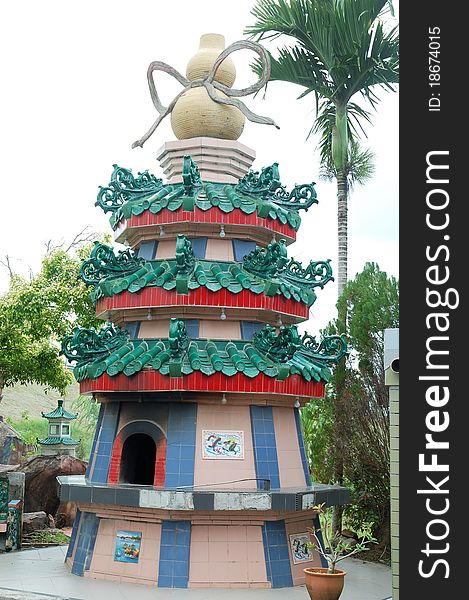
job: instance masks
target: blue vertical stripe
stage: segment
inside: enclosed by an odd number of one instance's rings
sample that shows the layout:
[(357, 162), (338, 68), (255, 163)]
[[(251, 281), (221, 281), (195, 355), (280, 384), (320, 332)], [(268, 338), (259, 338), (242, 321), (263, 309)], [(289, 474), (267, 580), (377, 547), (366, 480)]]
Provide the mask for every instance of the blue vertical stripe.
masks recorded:
[(159, 243), (155, 240), (150, 241), (142, 242), (138, 250), (138, 257), (147, 260), (153, 260), (155, 257), (158, 244)]
[[(250, 405), (253, 444), (256, 475), (257, 479), (266, 479), (270, 480), (271, 488), (276, 489), (280, 488), (280, 482), (277, 451), (272, 406), (258, 406)], [(258, 481), (258, 489), (263, 489), (263, 481)]]
[(190, 339), (200, 338), (199, 337), (200, 321), (197, 319), (184, 319), (184, 322), (186, 329), (187, 334)]
[(120, 409), (120, 403), (116, 402), (104, 403), (104, 412), (98, 436), (96, 452), (96, 458), (93, 471), (91, 475), (91, 481), (96, 482), (103, 483), (107, 482), (108, 475), (113, 445), (117, 431)]
[(302, 463), (305, 476), (305, 482), (307, 486), (311, 486), (311, 479), (307, 461), (302, 430), (301, 423), (300, 413), (298, 408), (294, 408), (295, 420), (299, 446)]
[(199, 259), (205, 259), (206, 255), (207, 237), (199, 237), (197, 238), (188, 238), (192, 245), (192, 249), (195, 257)]
[(66, 558), (70, 558), (73, 553), (73, 550), (75, 545), (76, 537), (80, 522), (81, 516), (81, 510), (77, 509), (75, 518), (70, 539), (69, 544), (67, 551)]
[(96, 451), (96, 447), (104, 413), (104, 407), (105, 405), (101, 403), (100, 406), (97, 422), (94, 436), (91, 450), (87, 468), (85, 474), (85, 478), (89, 479), (92, 471), (93, 459)]
[(158, 578), (158, 587), (177, 588), (188, 588), (191, 523), (190, 521), (162, 521), (160, 549), (160, 554)]
[(194, 468), (196, 433), (197, 405), (188, 403), (170, 403), (169, 408), (166, 462), (165, 481), (164, 488), (172, 488), (184, 486), (192, 486), (194, 479)]
[(138, 338), (138, 336), (141, 324), (141, 321), (130, 321), (132, 322), (127, 322), (124, 327), (128, 332), (131, 339)]
[(265, 325), (262, 323), (247, 321), (240, 321), (241, 331), (241, 336), (243, 340), (253, 340), (254, 334), (261, 330)]
[(267, 576), (273, 588), (288, 587), (293, 587), (289, 550), (285, 526), (285, 521), (266, 521), (263, 526), (263, 537)]
[(256, 244), (254, 241), (250, 241), (239, 239), (233, 239), (232, 241), (234, 256), (236, 261), (241, 262), (243, 261), (244, 257), (256, 248)]
[(81, 518), (81, 527), (78, 535), (77, 546), (71, 570), (72, 574), (82, 576), (85, 570), (89, 570), (96, 540), (99, 523), (99, 518), (93, 513), (89, 513), (83, 512)]

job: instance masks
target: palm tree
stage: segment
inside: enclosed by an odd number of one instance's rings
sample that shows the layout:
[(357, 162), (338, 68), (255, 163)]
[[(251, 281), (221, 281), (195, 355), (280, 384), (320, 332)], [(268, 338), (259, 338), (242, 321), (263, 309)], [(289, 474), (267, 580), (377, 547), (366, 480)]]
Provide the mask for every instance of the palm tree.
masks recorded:
[[(394, 92), (399, 70), (397, 26), (388, 32), (381, 18), (392, 4), (389, 0), (258, 0), (251, 13), (256, 19), (255, 24), (246, 28), (245, 33), (259, 40), (287, 36), (294, 41), (292, 45), (281, 47), (277, 58), (271, 57), (271, 81), (286, 81), (304, 87), (299, 99), (313, 92), (316, 103), (316, 116), (309, 133), (320, 134), (319, 146), (322, 171), (330, 178), (335, 178), (337, 183), (338, 217), (338, 295), (340, 299), (347, 282), (348, 198), (350, 187), (354, 182), (362, 183), (371, 176), (373, 169), (372, 152), (360, 150), (359, 137), (367, 123), (371, 123), (371, 113), (351, 99), (360, 95), (375, 108), (380, 100), (374, 91), (381, 87)], [(346, 371), (345, 360), (337, 366), (336, 377), (337, 383), (333, 399), (334, 415), (333, 431), (334, 467), (334, 480), (341, 484), (343, 479), (343, 456), (341, 450), (344, 429), (348, 424), (343, 423)], [(335, 507), (332, 527), (335, 532), (341, 529), (341, 508)], [(346, 332), (346, 309), (339, 311), (337, 323), (340, 331)], [(252, 66), (258, 74), (261, 67), (258, 62)]]
[[(394, 84), (398, 82), (398, 42), (397, 27), (387, 32), (381, 18), (390, 2), (386, 0), (258, 0), (251, 13), (256, 19), (255, 24), (246, 28), (245, 33), (260, 40), (285, 35), (297, 41), (294, 45), (281, 47), (277, 58), (271, 57), (271, 81), (285, 81), (297, 84), (305, 88), (299, 98), (314, 92), (316, 103), (316, 118), (309, 132), (320, 134), (319, 148), (322, 167), (337, 180), (338, 216), (338, 294), (340, 298), (347, 281), (347, 212), (349, 186), (356, 173), (357, 162), (363, 166), (367, 161), (366, 153), (361, 152), (357, 144), (360, 132), (364, 133), (363, 126), (371, 121), (371, 114), (351, 99), (359, 93), (375, 108), (379, 101), (374, 89), (378, 87), (394, 90)], [(259, 63), (253, 69), (259, 70)]]

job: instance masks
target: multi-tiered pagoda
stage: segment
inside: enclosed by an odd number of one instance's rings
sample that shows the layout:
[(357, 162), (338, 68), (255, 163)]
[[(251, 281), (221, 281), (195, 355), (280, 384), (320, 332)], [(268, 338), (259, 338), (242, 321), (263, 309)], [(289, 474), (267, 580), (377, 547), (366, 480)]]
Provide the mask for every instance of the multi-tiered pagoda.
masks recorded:
[[(314, 184), (299, 185), (288, 191), (281, 183), (277, 163), (257, 172), (249, 171), (256, 153), (237, 141), (244, 124), (244, 114), (257, 122), (273, 123), (270, 119), (255, 116), (239, 101), (223, 103), (233, 97), (234, 67), (228, 50), (215, 62), (224, 46), (223, 36), (202, 35), (200, 52), (188, 64), (187, 77), (172, 73), (187, 88), (172, 105), (171, 121), (178, 140), (166, 143), (157, 155), (168, 182), (115, 165), (108, 185), (99, 190), (97, 205), (109, 214), (116, 241), (129, 246), (122, 252), (97, 242), (80, 275), (91, 288), (97, 315), (106, 322), (100, 330), (79, 329), (64, 341), (63, 352), (75, 365), (74, 372), (82, 393), (92, 395), (101, 408), (86, 476), (60, 477), (61, 500), (74, 500), (79, 509), (67, 555), (73, 574), (170, 587), (282, 587), (304, 583), (303, 568), (322, 564), (319, 554), (307, 545), (317, 503), (344, 504), (348, 499), (347, 489), (311, 483), (300, 425), (299, 408), (312, 397), (322, 396), (332, 365), (346, 353), (342, 337), (316, 338), (298, 333), (297, 324), (306, 321), (317, 292), (333, 278), (329, 260), (303, 265), (288, 256), (287, 247), (294, 242), (301, 222), (300, 212), (317, 202)], [(150, 90), (156, 108), (165, 116), (151, 77), (152, 69), (171, 70), (165, 63), (151, 63), (149, 71)]]

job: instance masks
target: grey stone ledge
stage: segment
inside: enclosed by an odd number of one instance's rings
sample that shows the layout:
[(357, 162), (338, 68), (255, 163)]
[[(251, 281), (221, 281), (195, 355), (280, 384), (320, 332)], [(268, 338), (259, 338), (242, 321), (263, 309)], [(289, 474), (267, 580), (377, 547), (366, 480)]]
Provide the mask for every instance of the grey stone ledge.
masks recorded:
[(125, 506), (165, 510), (192, 511), (196, 510), (211, 511), (243, 511), (250, 510), (286, 512), (294, 512), (307, 510), (324, 501), (329, 506), (346, 504), (350, 502), (350, 493), (348, 489), (340, 486), (321, 484), (314, 484), (308, 487), (283, 488), (278, 490), (228, 489), (209, 489), (204, 485), (204, 489), (190, 488), (164, 489), (147, 486), (124, 484), (115, 485), (88, 481), (84, 476), (59, 476), (60, 498), (64, 500), (115, 506)]

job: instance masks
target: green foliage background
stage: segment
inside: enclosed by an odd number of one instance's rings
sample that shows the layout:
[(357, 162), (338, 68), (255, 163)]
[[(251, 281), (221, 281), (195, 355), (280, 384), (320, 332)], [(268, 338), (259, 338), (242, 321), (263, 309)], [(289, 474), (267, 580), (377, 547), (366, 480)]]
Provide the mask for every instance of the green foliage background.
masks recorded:
[(37, 383), (64, 393), (67, 386), (72, 380), (72, 376), (59, 354), (60, 344), (63, 338), (72, 331), (75, 326), (91, 327), (99, 325), (95, 315), (95, 310), (87, 288), (78, 277), (79, 268), (83, 259), (89, 255), (92, 245), (89, 241), (67, 251), (60, 247), (51, 250), (44, 256), (39, 273), (27, 279), (11, 272), (9, 291), (0, 296), (0, 400), (3, 388), (19, 383)]
[[(367, 263), (363, 271), (348, 283), (339, 301), (339, 314), (346, 314), (343, 309), (346, 304), (347, 323), (331, 322), (324, 332), (329, 335), (345, 330), (350, 351), (345, 370), (336, 369), (323, 399), (313, 399), (301, 411), (306, 453), (314, 482), (334, 483), (333, 460), (338, 450), (344, 464), (344, 484), (352, 490), (352, 502), (345, 510), (346, 524), (358, 530), (363, 523), (373, 523), (374, 531), (383, 548), (389, 543), (389, 407), (388, 391), (384, 383), (384, 328), (399, 327), (399, 285), (395, 277), (390, 277), (374, 263)], [(335, 441), (332, 434), (334, 423), (339, 425), (340, 439)], [(342, 391), (340, 398), (335, 395), (338, 388)]]

